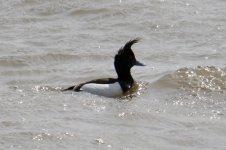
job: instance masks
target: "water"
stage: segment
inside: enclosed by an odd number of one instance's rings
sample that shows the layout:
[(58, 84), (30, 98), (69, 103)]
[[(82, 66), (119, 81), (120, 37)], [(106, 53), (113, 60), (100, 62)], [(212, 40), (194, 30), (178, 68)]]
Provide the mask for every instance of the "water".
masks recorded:
[[(0, 149), (38, 149), (42, 150), (57, 149), (119, 149), (123, 150), (154, 149), (218, 149), (222, 150), (226, 149), (226, 120), (225, 116), (226, 110), (226, 26), (226, 4), (224, 0), (207, 1), (183, 0), (179, 1), (173, 0), (126, 0), (94, 1), (88, 0), (82, 1), (60, 0), (12, 0), (6, 1), (0, 0), (0, 7), (0, 107)], [(141, 42), (133, 46), (137, 59), (147, 65), (146, 67), (134, 67), (132, 71), (134, 78), (143, 84), (145, 88), (133, 98), (117, 99), (106, 98), (84, 93), (60, 93), (58, 89), (92, 79), (104, 77), (116, 77), (113, 65), (113, 58), (117, 51), (126, 41), (137, 37), (142, 38)]]

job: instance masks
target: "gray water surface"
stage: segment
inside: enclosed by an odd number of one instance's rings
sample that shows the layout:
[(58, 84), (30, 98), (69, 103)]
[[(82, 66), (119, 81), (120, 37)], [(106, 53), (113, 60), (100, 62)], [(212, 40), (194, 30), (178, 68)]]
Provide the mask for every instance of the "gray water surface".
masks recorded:
[[(107, 1), (95, 0), (74, 1), (70, 0), (10, 0), (6, 1), (0, 0), (0, 136), (0, 149), (44, 150), (55, 149), (69, 150), (82, 149), (108, 149), (131, 150), (168, 149), (188, 150), (193, 149), (226, 150), (226, 144), (226, 61), (226, 21), (225, 17), (226, 11), (226, 0), (207, 0), (203, 1), (191, 0), (111, 0)], [(134, 98), (117, 99), (107, 98), (84, 93), (63, 93), (58, 90), (88, 80), (105, 77), (116, 77), (113, 64), (115, 54), (127, 41), (140, 36), (142, 40), (132, 47), (137, 59), (147, 65), (146, 67), (133, 67), (132, 72), (134, 78), (145, 86)]]

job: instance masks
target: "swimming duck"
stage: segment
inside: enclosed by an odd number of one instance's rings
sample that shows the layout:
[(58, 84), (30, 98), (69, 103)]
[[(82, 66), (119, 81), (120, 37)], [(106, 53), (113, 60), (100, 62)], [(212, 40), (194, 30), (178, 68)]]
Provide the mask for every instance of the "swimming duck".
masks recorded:
[(145, 66), (144, 64), (136, 60), (135, 56), (131, 48), (131, 46), (139, 41), (139, 39), (137, 38), (127, 42), (123, 47), (119, 49), (117, 54), (115, 55), (114, 62), (115, 69), (118, 76), (117, 78), (107, 78), (97, 79), (82, 83), (76, 86), (72, 86), (65, 89), (62, 91), (67, 91), (69, 90), (77, 92), (83, 91), (97, 95), (108, 97), (120, 97), (122, 96), (135, 86), (135, 82), (132, 76), (130, 71), (133, 66)]

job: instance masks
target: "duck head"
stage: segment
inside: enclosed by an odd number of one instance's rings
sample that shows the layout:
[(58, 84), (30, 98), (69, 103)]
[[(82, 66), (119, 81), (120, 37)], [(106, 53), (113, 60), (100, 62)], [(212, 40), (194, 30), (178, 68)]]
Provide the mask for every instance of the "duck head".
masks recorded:
[(137, 39), (131, 40), (127, 42), (124, 46), (125, 47), (120, 48), (118, 52), (115, 56), (115, 59), (114, 63), (116, 71), (120, 79), (120, 77), (122, 77), (127, 78), (125, 77), (131, 76), (130, 73), (130, 69), (134, 66), (145, 66), (144, 64), (136, 60), (136, 58), (131, 48), (131, 46), (139, 41), (138, 37)]

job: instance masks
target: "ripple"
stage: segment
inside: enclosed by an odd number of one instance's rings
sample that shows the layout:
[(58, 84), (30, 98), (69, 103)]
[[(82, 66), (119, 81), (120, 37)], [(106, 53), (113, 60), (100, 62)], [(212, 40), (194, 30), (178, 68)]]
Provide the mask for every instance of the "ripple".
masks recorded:
[(79, 9), (73, 10), (68, 14), (74, 16), (79, 15), (77, 16), (86, 15), (94, 15), (106, 13), (108, 10), (109, 9), (103, 8), (97, 8), (93, 9), (88, 8), (84, 9)]
[(21, 60), (16, 60), (12, 58), (8, 57), (10, 58), (2, 59), (0, 57), (0, 67), (4, 68), (19, 67), (23, 67), (28, 65)]

